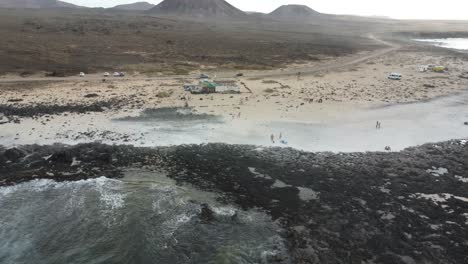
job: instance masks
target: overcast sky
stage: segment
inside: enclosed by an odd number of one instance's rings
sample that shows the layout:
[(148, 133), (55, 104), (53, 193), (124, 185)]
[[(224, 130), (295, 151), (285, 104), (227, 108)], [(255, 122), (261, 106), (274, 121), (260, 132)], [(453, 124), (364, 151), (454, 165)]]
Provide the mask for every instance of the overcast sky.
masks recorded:
[[(459, 19), (468, 20), (468, 0), (392, 0), (388, 1), (374, 0), (228, 0), (229, 3), (245, 11), (251, 11), (270, 12), (279, 6), (285, 4), (304, 4), (320, 12), (336, 14), (350, 14), (370, 16), (374, 15), (405, 19)], [(64, 0), (64, 1), (80, 5), (91, 7), (111, 7), (120, 4), (130, 3), (143, 0)], [(157, 5), (161, 0), (146, 0)]]

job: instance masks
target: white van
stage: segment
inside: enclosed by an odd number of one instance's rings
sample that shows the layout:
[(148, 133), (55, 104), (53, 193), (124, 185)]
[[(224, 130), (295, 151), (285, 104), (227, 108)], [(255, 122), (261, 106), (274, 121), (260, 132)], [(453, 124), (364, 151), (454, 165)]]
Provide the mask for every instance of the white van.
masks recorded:
[(79, 75), (81, 77), (85, 77), (85, 73), (84, 72), (80, 72)]
[(395, 80), (400, 80), (402, 79), (402, 75), (398, 73), (391, 73), (388, 77), (388, 79)]

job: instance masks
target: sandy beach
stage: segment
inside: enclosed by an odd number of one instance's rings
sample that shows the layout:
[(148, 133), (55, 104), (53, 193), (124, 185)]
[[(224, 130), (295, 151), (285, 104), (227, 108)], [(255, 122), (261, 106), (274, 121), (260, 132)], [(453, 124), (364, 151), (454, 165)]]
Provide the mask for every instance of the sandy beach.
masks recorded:
[[(468, 118), (463, 109), (466, 104), (468, 79), (462, 78), (468, 63), (463, 57), (449, 56), (442, 52), (419, 51), (411, 47), (406, 47), (347, 66), (341, 66), (370, 54), (357, 54), (353, 57), (331, 58), (322, 65), (292, 65), (288, 68), (266, 72), (245, 71), (244, 76), (236, 79), (241, 89), (241, 94), (192, 94), (182, 89), (184, 84), (199, 82), (192, 77), (183, 78), (143, 79), (138, 75), (122, 78), (103, 78), (95, 75), (88, 78), (56, 81), (42, 80), (0, 83), (0, 104), (5, 114), (0, 120), (3, 132), (0, 136), (0, 143), (8, 145), (62, 142), (68, 144), (92, 142), (96, 140), (112, 144), (126, 144), (131, 141), (140, 146), (152, 146), (222, 142), (233, 144), (249, 144), (267, 146), (287, 146), (310, 151), (383, 151), (388, 145), (393, 150), (401, 150), (410, 146), (456, 138), (465, 138), (467, 126), (462, 125)], [(449, 70), (443, 73), (419, 72), (417, 66), (425, 64), (445, 65)], [(298, 75), (296, 71), (307, 69), (327, 68), (334, 65), (333, 69)], [(392, 72), (400, 72), (403, 76), (402, 80), (397, 81), (386, 78)], [(376, 121), (384, 122), (382, 132), (374, 129)], [(284, 144), (280, 144), (280, 135), (284, 135)], [(213, 73), (220, 76), (234, 73)], [(193, 120), (185, 117), (188, 112)]]

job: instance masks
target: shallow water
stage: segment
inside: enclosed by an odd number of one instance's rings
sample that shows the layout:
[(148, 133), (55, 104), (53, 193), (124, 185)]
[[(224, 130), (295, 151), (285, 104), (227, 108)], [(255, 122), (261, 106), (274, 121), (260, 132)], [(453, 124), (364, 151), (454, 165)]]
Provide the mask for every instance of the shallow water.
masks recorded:
[[(195, 117), (170, 120), (165, 112), (163, 119), (154, 112), (144, 112), (140, 117), (114, 120), (102, 112), (95, 115), (57, 116), (45, 125), (41, 125), (41, 120), (25, 119), (19, 124), (3, 124), (0, 133), (0, 145), (9, 146), (27, 144), (53, 144), (57, 142), (71, 144), (99, 141), (109, 144), (132, 144), (138, 146), (161, 146), (189, 144), (219, 143), (290, 147), (310, 151), (356, 152), (365, 151), (383, 151), (386, 145), (395, 150), (401, 150), (407, 147), (453, 139), (463, 139), (468, 137), (468, 127), (463, 123), (468, 121), (468, 91), (459, 94), (418, 103), (393, 105), (344, 113), (340, 117), (326, 121), (318, 121), (310, 120), (306, 122), (286, 121), (271, 121), (223, 120), (214, 117), (200, 118)], [(383, 124), (380, 130), (375, 129), (376, 120)], [(279, 139), (280, 133), (287, 144), (280, 144)], [(275, 137), (274, 145), (269, 138), (273, 133)], [(91, 136), (82, 135), (91, 131)]]
[[(198, 191), (188, 187), (179, 187), (163, 176), (148, 172), (130, 171), (123, 180), (114, 180), (103, 178), (74, 182), (65, 182), (59, 183), (49, 180), (38, 180), (0, 189), (0, 263), (252, 263), (268, 263), (271, 256), (286, 255), (280, 234), (281, 230), (265, 213), (257, 211), (243, 211), (234, 207), (218, 205), (213, 194)], [(200, 218), (200, 203), (209, 203), (215, 213), (215, 221), (206, 222)], [(289, 263), (285, 258), (283, 263)]]
[(443, 39), (416, 39), (416, 41), (433, 43), (432, 44), (435, 46), (437, 46), (446, 48), (464, 50), (468, 50), (468, 38), (447, 38)]

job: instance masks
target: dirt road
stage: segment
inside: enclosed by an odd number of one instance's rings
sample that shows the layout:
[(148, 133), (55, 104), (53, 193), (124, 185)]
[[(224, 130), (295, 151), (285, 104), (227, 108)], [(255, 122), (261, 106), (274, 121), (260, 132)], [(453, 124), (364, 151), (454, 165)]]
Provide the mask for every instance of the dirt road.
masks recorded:
[[(308, 75), (317, 73), (345, 68), (354, 65), (359, 64), (374, 58), (379, 57), (398, 50), (401, 46), (395, 43), (391, 43), (380, 39), (372, 35), (367, 36), (373, 40), (388, 47), (384, 49), (380, 49), (372, 52), (366, 55), (355, 55), (346, 60), (338, 62), (335, 61), (330, 63), (315, 67), (301, 67), (290, 69), (280, 69), (265, 71), (251, 72), (244, 74), (244, 77), (253, 78), (269, 78), (283, 76), (290, 76), (295, 75), (299, 72), (304, 75)], [(0, 83), (19, 82), (31, 82), (46, 81), (50, 82), (71, 81), (97, 81), (107, 79), (126, 81), (131, 80), (167, 80), (182, 79), (180, 80), (198, 79), (198, 75), (194, 74), (188, 75), (170, 75), (154, 77), (138, 77), (134, 76), (124, 77), (106, 77), (96, 74), (92, 74), (84, 77), (75, 76), (67, 77), (30, 77), (21, 78), (17, 77), (11, 78), (0, 78)], [(214, 75), (218, 78), (233, 78), (237, 72), (229, 71), (230, 72), (210, 73), (210, 77)]]

